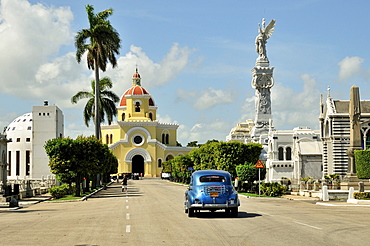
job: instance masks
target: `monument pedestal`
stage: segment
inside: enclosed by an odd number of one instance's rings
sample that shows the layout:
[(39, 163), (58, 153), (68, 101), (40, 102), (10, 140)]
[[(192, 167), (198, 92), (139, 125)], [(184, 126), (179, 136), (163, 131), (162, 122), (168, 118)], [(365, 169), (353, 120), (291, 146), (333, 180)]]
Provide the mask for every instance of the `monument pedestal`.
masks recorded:
[(341, 190), (349, 190), (351, 186), (352, 186), (357, 193), (359, 190), (359, 182), (363, 182), (365, 191), (370, 191), (370, 183), (368, 179), (360, 179), (354, 174), (347, 174), (344, 178), (340, 185), (341, 185)]

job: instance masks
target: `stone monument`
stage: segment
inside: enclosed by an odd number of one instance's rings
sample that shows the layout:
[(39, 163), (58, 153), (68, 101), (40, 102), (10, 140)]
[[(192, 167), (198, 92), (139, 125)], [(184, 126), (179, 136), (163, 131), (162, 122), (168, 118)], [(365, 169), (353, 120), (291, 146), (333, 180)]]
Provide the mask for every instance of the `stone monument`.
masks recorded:
[(270, 90), (274, 84), (273, 75), (273, 71), (274, 67), (269, 67), (269, 61), (267, 55), (266, 46), (267, 40), (271, 37), (274, 30), (275, 20), (271, 20), (269, 24), (265, 27), (265, 19), (262, 19), (262, 24), (257, 25), (259, 26), (258, 31), (259, 33), (255, 40), (256, 48), (256, 52), (258, 53), (258, 57), (256, 60), (256, 66), (252, 70), (252, 87), (256, 89), (255, 96), (255, 112), (256, 110), (255, 119), (255, 125), (252, 131), (251, 135), (255, 142), (261, 142), (261, 135), (267, 135), (270, 129), (271, 111), (271, 103)]
[(350, 90), (349, 114), (350, 120), (350, 146), (347, 151), (347, 154), (349, 158), (347, 174), (346, 176), (356, 176), (356, 170), (354, 154), (354, 150), (362, 150), (361, 141), (361, 121), (360, 123), (361, 116), (360, 97), (359, 90), (359, 86), (353, 85)]
[[(349, 112), (350, 124), (350, 145), (347, 151), (348, 159), (348, 167), (346, 176), (345, 176), (341, 185), (342, 189), (348, 190), (352, 187), (359, 187), (359, 182), (363, 181), (359, 179), (356, 174), (356, 168), (354, 154), (354, 150), (362, 150), (361, 139), (361, 114), (360, 99), (359, 86), (353, 85), (350, 90)], [(365, 186), (369, 186), (369, 182), (365, 182)]]

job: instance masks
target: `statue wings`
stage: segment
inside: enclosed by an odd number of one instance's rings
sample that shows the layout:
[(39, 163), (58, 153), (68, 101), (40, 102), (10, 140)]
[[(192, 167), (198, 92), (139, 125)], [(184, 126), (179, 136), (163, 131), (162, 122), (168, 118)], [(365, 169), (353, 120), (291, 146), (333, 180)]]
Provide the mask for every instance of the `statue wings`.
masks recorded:
[(274, 32), (274, 28), (276, 20), (272, 19), (274, 20), (271, 20), (269, 24), (268, 24), (264, 30), (264, 35), (265, 33), (266, 39), (267, 39), (271, 37), (273, 32)]

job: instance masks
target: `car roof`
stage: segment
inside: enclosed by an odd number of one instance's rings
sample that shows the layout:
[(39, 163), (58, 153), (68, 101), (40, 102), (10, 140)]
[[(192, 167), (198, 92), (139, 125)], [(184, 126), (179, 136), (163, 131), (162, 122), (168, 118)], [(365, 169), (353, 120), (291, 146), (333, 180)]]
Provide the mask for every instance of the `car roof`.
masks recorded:
[(192, 174), (197, 176), (206, 175), (230, 175), (230, 173), (226, 171), (222, 170), (198, 170), (200, 171), (196, 171)]

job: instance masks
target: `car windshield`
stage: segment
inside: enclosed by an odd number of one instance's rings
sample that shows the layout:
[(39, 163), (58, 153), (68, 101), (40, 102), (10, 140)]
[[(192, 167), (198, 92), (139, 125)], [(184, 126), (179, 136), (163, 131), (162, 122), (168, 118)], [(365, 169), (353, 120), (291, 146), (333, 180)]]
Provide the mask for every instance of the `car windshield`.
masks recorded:
[(225, 182), (226, 180), (227, 179), (223, 176), (219, 175), (208, 175), (206, 176), (201, 176), (200, 178), (200, 182)]

